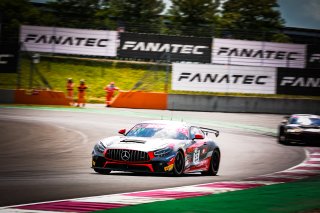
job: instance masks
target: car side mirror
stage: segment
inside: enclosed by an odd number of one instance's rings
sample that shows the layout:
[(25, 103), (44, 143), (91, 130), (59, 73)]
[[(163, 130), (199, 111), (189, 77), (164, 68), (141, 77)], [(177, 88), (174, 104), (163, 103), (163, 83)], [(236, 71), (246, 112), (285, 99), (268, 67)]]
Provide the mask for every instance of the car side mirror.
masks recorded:
[(122, 129), (118, 131), (118, 133), (124, 135), (126, 133), (126, 129)]
[(204, 136), (201, 134), (195, 134), (193, 139), (204, 139)]

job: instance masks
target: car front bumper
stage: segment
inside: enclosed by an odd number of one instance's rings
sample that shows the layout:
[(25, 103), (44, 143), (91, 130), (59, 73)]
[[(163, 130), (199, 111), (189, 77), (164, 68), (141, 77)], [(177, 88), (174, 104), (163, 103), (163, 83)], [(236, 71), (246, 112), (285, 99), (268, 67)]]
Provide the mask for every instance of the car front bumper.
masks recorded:
[(114, 171), (120, 171), (141, 172), (162, 173), (170, 172), (172, 171), (174, 163), (174, 157), (173, 157), (168, 160), (169, 159), (158, 159), (147, 162), (143, 162), (139, 163), (122, 161), (110, 161), (103, 157), (99, 156), (93, 156), (92, 159), (92, 168), (99, 169), (108, 169)]
[(286, 140), (289, 141), (297, 142), (310, 143), (319, 143), (320, 145), (320, 133), (316, 132), (307, 132), (293, 133), (289, 133), (287, 132), (285, 136)]

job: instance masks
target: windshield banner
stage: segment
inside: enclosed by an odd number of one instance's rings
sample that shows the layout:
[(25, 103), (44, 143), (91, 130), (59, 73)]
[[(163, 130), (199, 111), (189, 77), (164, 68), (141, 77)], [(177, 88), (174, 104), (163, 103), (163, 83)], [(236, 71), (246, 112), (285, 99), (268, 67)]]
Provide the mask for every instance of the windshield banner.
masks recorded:
[(20, 32), (20, 40), (23, 45), (21, 50), (26, 51), (55, 53), (71, 54), (84, 55), (107, 56), (117, 56), (117, 47), (118, 31), (108, 31), (96, 30), (82, 29), (62, 28), (52, 27), (34, 26), (30, 26), (22, 25)]
[(227, 65), (192, 64), (175, 63), (173, 64), (172, 81), (172, 90), (194, 91), (209, 92), (238, 93), (247, 93), (270, 94), (275, 94), (276, 76), (276, 68), (268, 67), (237, 66)]
[(237, 65), (257, 66), (274, 67), (284, 67), (301, 68), (305, 68), (306, 46), (307, 45), (297, 44), (275, 43), (271, 42), (249, 41), (243, 40), (221, 39), (214, 38), (213, 42), (212, 55), (212, 63), (222, 64)]

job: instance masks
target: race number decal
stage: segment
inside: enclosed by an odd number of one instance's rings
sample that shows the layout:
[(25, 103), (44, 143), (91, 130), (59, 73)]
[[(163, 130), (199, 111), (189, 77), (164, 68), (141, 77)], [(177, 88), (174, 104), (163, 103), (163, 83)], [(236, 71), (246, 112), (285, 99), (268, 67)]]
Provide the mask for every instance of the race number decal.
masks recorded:
[(196, 164), (198, 164), (200, 160), (200, 150), (199, 149), (195, 149), (193, 157), (193, 162)]

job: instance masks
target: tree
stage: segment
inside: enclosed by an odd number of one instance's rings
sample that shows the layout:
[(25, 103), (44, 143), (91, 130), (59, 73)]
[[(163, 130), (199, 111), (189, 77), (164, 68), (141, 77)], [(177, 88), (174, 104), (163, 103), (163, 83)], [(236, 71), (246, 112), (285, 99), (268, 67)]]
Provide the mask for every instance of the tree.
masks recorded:
[(59, 26), (67, 27), (86, 28), (97, 28), (101, 27), (101, 21), (96, 17), (97, 12), (101, 9), (101, 0), (58, 0), (49, 2), (47, 6), (53, 14), (55, 18), (54, 21), (54, 25)]
[(161, 32), (162, 26), (162, 19), (161, 15), (164, 9), (164, 3), (160, 0), (138, 0), (140, 1), (132, 0), (110, 0), (104, 4), (105, 9), (100, 12), (100, 17), (104, 17), (106, 21), (112, 20), (115, 26), (125, 27), (125, 30), (130, 32), (157, 33)]
[[(229, 36), (237, 38), (242, 38), (260, 40), (271, 40), (284, 25), (284, 21), (281, 17), (280, 11), (276, 9), (279, 7), (276, 0), (261, 0), (257, 1), (247, 0), (227, 0), (223, 5), (222, 16), (220, 24), (221, 27), (229, 30)], [(279, 35), (275, 37), (279, 38)]]
[(170, 22), (171, 27), (168, 29), (176, 32), (176, 33), (184, 35), (203, 36), (212, 36), (217, 23), (218, 23), (218, 8), (220, 4), (220, 0), (172, 0), (172, 5), (168, 13), (168, 18)]
[(2, 40), (17, 40), (19, 29), (21, 24), (37, 24), (41, 22), (41, 12), (26, 0), (0, 0), (0, 12), (1, 30)]

